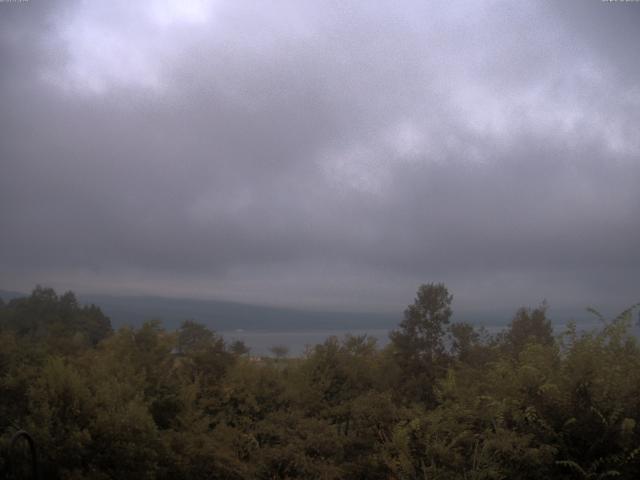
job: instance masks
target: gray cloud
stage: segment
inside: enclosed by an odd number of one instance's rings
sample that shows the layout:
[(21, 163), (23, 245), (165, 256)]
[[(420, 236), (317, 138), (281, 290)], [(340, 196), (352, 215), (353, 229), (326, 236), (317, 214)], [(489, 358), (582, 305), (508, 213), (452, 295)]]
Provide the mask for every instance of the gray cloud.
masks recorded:
[(460, 308), (500, 308), (547, 299), (556, 306), (625, 305), (638, 300), (640, 225), (640, 141), (636, 132), (640, 114), (640, 99), (630, 18), (637, 18), (640, 5), (573, 2), (521, 5), (501, 1), (386, 5), (283, 2), (277, 9), (261, 10), (246, 2), (145, 2), (38, 3), (0, 4), (2, 28), (0, 83), (0, 212), (4, 232), (0, 239), (0, 283), (7, 288), (29, 288), (38, 282), (79, 290), (199, 296), (292, 305), (395, 310), (407, 302), (419, 282), (443, 280), (450, 284)]

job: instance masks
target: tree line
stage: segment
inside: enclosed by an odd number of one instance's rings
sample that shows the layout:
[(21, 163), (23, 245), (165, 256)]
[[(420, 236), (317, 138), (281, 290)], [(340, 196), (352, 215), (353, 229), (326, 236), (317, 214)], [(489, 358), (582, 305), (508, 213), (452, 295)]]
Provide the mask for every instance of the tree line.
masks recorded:
[(149, 321), (138, 328), (114, 329), (98, 306), (81, 306), (71, 291), (59, 296), (53, 289), (38, 287), (27, 297), (0, 303), (0, 472), (8, 471), (8, 458), (21, 456), (8, 443), (17, 429), (29, 431), (37, 446), (42, 479), (400, 479), (561, 479), (640, 478), (640, 350), (632, 329), (632, 308), (594, 330), (581, 331), (571, 322), (560, 332), (554, 332), (545, 306), (518, 309), (508, 327), (493, 335), (468, 323), (452, 323), (452, 296), (443, 284), (422, 284), (386, 347), (378, 347), (374, 338), (363, 336), (330, 337), (298, 358), (254, 358), (242, 342), (226, 343), (224, 338), (197, 322), (185, 321), (177, 331), (166, 331), (158, 321)]

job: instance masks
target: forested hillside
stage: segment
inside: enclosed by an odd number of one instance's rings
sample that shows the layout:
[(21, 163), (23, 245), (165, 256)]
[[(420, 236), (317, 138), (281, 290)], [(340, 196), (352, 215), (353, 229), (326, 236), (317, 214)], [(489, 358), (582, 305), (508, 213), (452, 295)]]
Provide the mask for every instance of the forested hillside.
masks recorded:
[(80, 306), (72, 292), (58, 296), (52, 289), (37, 287), (29, 297), (0, 302), (0, 471), (6, 470), (10, 437), (19, 427), (31, 433), (38, 447), (43, 479), (556, 479), (638, 478), (640, 471), (640, 346), (631, 332), (633, 310), (628, 310), (592, 331), (582, 332), (573, 323), (554, 333), (545, 306), (518, 310), (507, 328), (494, 336), (468, 323), (451, 323), (452, 296), (443, 284), (422, 285), (384, 350), (368, 337), (329, 338), (299, 358), (255, 358), (239, 343), (231, 344), (196, 321), (186, 321), (175, 331), (166, 331), (159, 322), (149, 321), (139, 328), (112, 329), (110, 321), (97, 306)]

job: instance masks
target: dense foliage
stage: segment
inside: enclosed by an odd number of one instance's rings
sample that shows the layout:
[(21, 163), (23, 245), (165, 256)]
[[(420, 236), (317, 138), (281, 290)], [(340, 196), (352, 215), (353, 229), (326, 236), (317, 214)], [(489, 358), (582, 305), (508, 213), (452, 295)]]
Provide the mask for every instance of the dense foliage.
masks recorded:
[(0, 303), (0, 422), (4, 422), (0, 447), (6, 455), (8, 437), (18, 426), (31, 432), (39, 447), (44, 479), (502, 479), (640, 478), (640, 347), (631, 332), (630, 309), (595, 331), (581, 332), (572, 324), (555, 337), (544, 307), (519, 310), (505, 331), (492, 336), (468, 324), (450, 323), (452, 297), (442, 284), (422, 285), (387, 347), (381, 350), (370, 337), (331, 338), (307, 351), (303, 358), (287, 358), (286, 351), (277, 346), (273, 358), (252, 358), (242, 343), (228, 345), (221, 337), (196, 322), (186, 321), (178, 331), (166, 332), (157, 321), (114, 332), (98, 307), (81, 307), (71, 292), (58, 297), (52, 289), (36, 288), (30, 297)]

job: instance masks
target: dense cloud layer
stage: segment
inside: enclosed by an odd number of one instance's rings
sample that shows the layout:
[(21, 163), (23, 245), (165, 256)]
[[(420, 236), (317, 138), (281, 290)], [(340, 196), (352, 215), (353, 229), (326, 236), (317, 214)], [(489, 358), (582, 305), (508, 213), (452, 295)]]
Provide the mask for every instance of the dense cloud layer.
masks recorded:
[(383, 6), (370, 2), (285, 2), (261, 10), (253, 2), (155, 1), (0, 3), (0, 211), (4, 233), (0, 237), (0, 287), (26, 290), (38, 282), (75, 290), (198, 296), (292, 305), (395, 310), (408, 302), (418, 282), (443, 280), (453, 289), (458, 307), (509, 308), (547, 298), (552, 305), (626, 305), (639, 300), (640, 246), (640, 66), (634, 53), (639, 41), (640, 3), (566, 2), (409, 2)]

